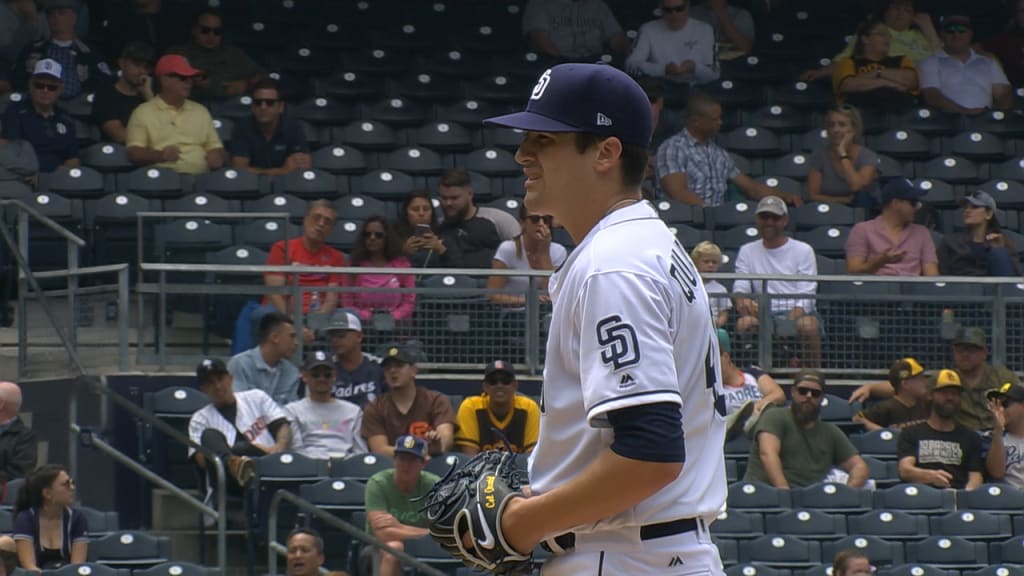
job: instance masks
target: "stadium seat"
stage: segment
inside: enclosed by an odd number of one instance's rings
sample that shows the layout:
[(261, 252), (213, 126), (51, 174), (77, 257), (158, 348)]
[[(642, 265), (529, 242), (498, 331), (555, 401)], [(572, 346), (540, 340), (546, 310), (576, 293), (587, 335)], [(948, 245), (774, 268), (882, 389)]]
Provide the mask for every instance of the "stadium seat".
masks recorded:
[[(231, 244), (232, 236), (230, 225), (216, 224), (201, 218), (168, 220), (156, 225), (154, 235), (154, 251), (159, 257), (161, 262), (188, 263), (200, 263), (205, 261), (205, 253), (226, 247)], [(169, 281), (174, 274), (168, 272)]]
[(744, 125), (768, 129), (782, 134), (807, 131), (810, 127), (809, 123), (810, 115), (796, 106), (790, 106), (774, 103), (760, 108), (750, 113), (743, 113)]
[(719, 230), (713, 233), (713, 240), (723, 250), (735, 251), (745, 244), (760, 239), (759, 232), (753, 224), (747, 224), (733, 227), (726, 230)]
[(927, 516), (896, 510), (875, 510), (861, 514), (847, 516), (847, 526), (851, 534), (867, 534), (890, 540), (913, 540), (918, 539), (929, 533), (929, 525)]
[[(767, 514), (765, 518), (765, 534), (786, 534), (808, 540), (825, 540), (839, 538), (847, 534), (847, 522), (844, 514), (834, 514), (820, 510), (810, 509), (795, 509), (784, 511), (778, 514)], [(794, 506), (799, 507), (794, 502)]]
[(170, 540), (165, 537), (156, 537), (144, 532), (125, 531), (113, 533), (90, 542), (88, 549), (89, 561), (107, 565), (114, 568), (145, 569), (170, 560), (171, 554)]
[[(470, 456), (462, 452), (449, 452), (439, 456), (432, 457), (427, 463), (425, 470), (434, 473), (440, 477), (444, 477), (452, 467), (459, 467), (470, 459)], [(457, 411), (458, 405), (453, 406)]]
[(807, 568), (793, 570), (793, 576), (832, 576), (832, 566), (829, 564), (820, 564)]
[(517, 152), (524, 138), (524, 134), (522, 130), (514, 129), (499, 128), (485, 128), (482, 132), (484, 146), (501, 148), (506, 150), (513, 155)]
[(900, 129), (893, 129), (869, 138), (869, 148), (879, 154), (883, 154), (901, 160), (907, 160), (926, 159), (939, 153), (939, 146), (933, 144), (928, 137), (912, 130)]
[(881, 178), (886, 179), (893, 177), (910, 177), (914, 175), (914, 164), (910, 162), (904, 164), (895, 159), (883, 154), (878, 154), (878, 171)]
[(263, 178), (259, 175), (250, 171), (231, 168), (225, 168), (195, 177), (195, 193), (215, 195), (227, 199), (249, 200), (269, 193), (269, 178)]
[[(450, 152), (468, 152), (474, 148), (473, 134), (463, 125), (446, 121), (436, 121), (424, 125), (411, 131), (408, 137), (410, 144), (427, 147), (437, 151)], [(500, 133), (515, 133), (509, 130), (499, 130)]]
[(929, 178), (925, 177), (914, 180), (914, 185), (921, 190), (925, 191), (924, 202), (932, 206), (956, 206), (959, 200), (953, 187), (948, 183), (940, 179)]
[(990, 545), (992, 554), (990, 559), (993, 564), (998, 563), (1024, 565), (1024, 537), (1019, 535), (1008, 539), (1001, 543), (997, 542)]
[(232, 138), (233, 133), (234, 123), (231, 119), (225, 118), (214, 118), (212, 122), (215, 130), (222, 143), (228, 146)]
[(292, 195), (306, 200), (325, 199), (336, 199), (342, 191), (338, 187), (338, 178), (330, 173), (315, 169), (301, 170), (282, 175), (273, 177), (272, 186), (274, 193)]
[(834, 94), (824, 83), (816, 82), (809, 83), (801, 81), (797, 81), (774, 87), (772, 91), (774, 101), (805, 109), (825, 109), (834, 103)]
[(224, 213), (237, 211), (236, 202), (231, 202), (220, 197), (208, 194), (195, 193), (179, 198), (164, 200), (164, 211), (169, 212), (180, 212), (203, 213), (220, 212)]
[(791, 576), (791, 572), (787, 569), (773, 568), (769, 566), (755, 563), (740, 563), (727, 567), (725, 571), (726, 576)]
[(299, 487), (299, 496), (313, 504), (320, 509), (329, 511), (335, 514), (341, 512), (343, 516), (350, 517), (349, 512), (365, 509), (365, 484), (358, 481), (335, 478), (327, 478), (311, 484), (304, 484)]
[(233, 240), (235, 244), (249, 245), (259, 249), (268, 251), (273, 244), (296, 236), (299, 228), (280, 219), (259, 219), (242, 221), (234, 225)]
[(964, 570), (961, 576), (1024, 576), (1024, 566), (1018, 565), (1013, 565), (999, 564), (972, 571)]
[(522, 167), (515, 160), (511, 152), (497, 148), (487, 148), (474, 151), (468, 154), (464, 161), (464, 167), (468, 170), (477, 172), (489, 177), (517, 177), (522, 175)]
[[(382, 79), (360, 72), (341, 68), (340, 72), (334, 74), (323, 83), (324, 93), (329, 97), (344, 101), (354, 101), (369, 100), (381, 95), (384, 91)], [(324, 27), (331, 27), (331, 22)]]
[(805, 197), (802, 183), (787, 177), (772, 175), (766, 175), (757, 178), (756, 180), (762, 183), (771, 189), (778, 190), (784, 193), (800, 197)]
[(777, 156), (785, 152), (781, 138), (770, 130), (756, 127), (740, 127), (722, 134), (717, 139), (718, 144), (731, 152), (735, 152), (747, 156)]
[(346, 51), (342, 61), (342, 69), (365, 73), (376, 76), (387, 77), (401, 76), (408, 66), (410, 62), (406, 54), (397, 50), (386, 50), (379, 48), (364, 49)]
[[(313, 459), (297, 453), (286, 452), (271, 454), (254, 459), (254, 477), (246, 492), (250, 500), (250, 528), (257, 527), (258, 531), (266, 527), (266, 517), (273, 494), (282, 489), (297, 494), (301, 484), (315, 484), (328, 475), (328, 461)], [(278, 516), (279, 526), (294, 526), (295, 509), (287, 503), (282, 503)]]
[(334, 69), (334, 54), (331, 50), (313, 45), (303, 38), (297, 44), (283, 50), (274, 52), (267, 57), (268, 63), (273, 69), (287, 70), (293, 74), (305, 77), (319, 77), (327, 75)]
[(392, 203), (361, 195), (352, 194), (340, 198), (334, 202), (340, 219), (361, 222), (372, 216), (379, 215), (391, 220), (396, 217), (396, 206)]
[[(1016, 209), (1024, 208), (1024, 182), (1013, 180), (1000, 179), (998, 180), (991, 180), (977, 187), (968, 187), (967, 194), (976, 189), (984, 191), (991, 195), (1001, 209), (1013, 208)], [(1001, 218), (1000, 222), (1005, 228), (1006, 225)]]
[(84, 166), (83, 167), (69, 168), (61, 167), (52, 172), (38, 174), (38, 188), (40, 192), (58, 195), (71, 199), (80, 199), (99, 198), (107, 192), (103, 176), (94, 169)]
[(422, 278), (423, 293), (417, 300), (418, 317), (430, 320), (417, 325), (426, 356), (439, 361), (476, 363), (485, 361), (485, 357), (497, 354), (496, 350), (504, 350), (513, 344), (507, 341), (508, 332), (502, 329), (504, 322), (500, 310), (492, 306), (481, 289), (481, 281), (469, 276), (436, 274)]
[(937, 135), (941, 136), (950, 135), (956, 132), (959, 122), (960, 116), (955, 114), (933, 110), (928, 108), (917, 108), (904, 113), (894, 120), (893, 124), (908, 130), (913, 130), (929, 136)]
[(761, 563), (773, 567), (798, 569), (808, 568), (821, 562), (821, 551), (819, 542), (802, 540), (788, 535), (766, 535), (744, 543), (739, 552), (739, 561)]
[(191, 191), (192, 186), (190, 180), (172, 170), (151, 166), (137, 169), (132, 172), (117, 174), (117, 188), (119, 192), (134, 194), (148, 198), (172, 198), (181, 196)]
[(749, 200), (741, 200), (743, 201), (730, 202), (717, 206), (705, 210), (706, 217), (706, 221), (711, 229), (722, 230), (729, 229), (741, 226), (753, 226), (754, 222), (757, 203)]
[(369, 120), (361, 120), (352, 122), (332, 129), (331, 142), (340, 143), (365, 151), (373, 151), (390, 150), (396, 148), (398, 140), (394, 130), (386, 124)]
[(841, 259), (845, 258), (845, 246), (852, 228), (847, 226), (827, 225), (796, 233), (796, 238), (812, 246), (816, 254), (832, 258)]
[(692, 250), (699, 242), (712, 239), (711, 231), (695, 228), (685, 224), (671, 224), (669, 229), (676, 237), (683, 246), (688, 250)]
[(364, 482), (377, 472), (394, 467), (393, 459), (386, 456), (374, 454), (354, 454), (344, 458), (330, 458), (330, 476), (336, 478), (344, 478)]
[(521, 102), (525, 94), (529, 93), (530, 89), (526, 82), (519, 78), (509, 75), (502, 71), (495, 73), (469, 83), (468, 89), (474, 97), (500, 104), (505, 103), (516, 103)]
[(882, 538), (871, 535), (851, 535), (837, 541), (824, 543), (822, 549), (823, 558), (832, 558), (840, 551), (846, 549), (853, 549), (864, 553), (869, 557), (873, 565), (898, 565), (904, 563), (904, 551), (902, 542), (890, 542)]
[(350, 220), (339, 220), (332, 230), (327, 239), (327, 244), (338, 248), (345, 252), (349, 252), (359, 239), (359, 230), (362, 223)]
[(487, 65), (487, 60), (478, 53), (454, 48), (442, 48), (436, 50), (424, 59), (420, 67), (422, 71), (451, 79), (457, 78), (462, 79), (468, 79), (476, 77)]
[(292, 221), (299, 222), (303, 219), (307, 210), (307, 201), (287, 194), (268, 194), (254, 199), (243, 200), (242, 205), (243, 212), (250, 213), (287, 213)]
[(384, 123), (397, 128), (419, 126), (428, 119), (428, 113), (422, 104), (408, 98), (393, 96), (368, 105), (362, 111), (361, 119)]
[(102, 173), (113, 173), (131, 171), (136, 166), (127, 159), (126, 150), (123, 145), (110, 142), (102, 142), (93, 145), (81, 151), (80, 156), (83, 164)]
[(790, 507), (790, 494), (788, 490), (781, 490), (765, 483), (740, 481), (729, 485), (728, 504), (730, 509), (758, 512), (773, 512)]
[(790, 208), (789, 213), (790, 219), (795, 225), (798, 230), (810, 230), (822, 226), (839, 226), (852, 227), (855, 223), (864, 219), (862, 210), (840, 204), (824, 202), (810, 202), (798, 207)]
[[(29, 262), (33, 269), (63, 269), (67, 267), (67, 243), (65, 238), (29, 218)], [(55, 193), (38, 192), (22, 198), (20, 200), (44, 216), (48, 217), (77, 235), (83, 236), (84, 209), (82, 200), (66, 198)], [(8, 223), (16, 223), (17, 211), (10, 210), (4, 215)]]
[(382, 166), (386, 166), (388, 170), (400, 171), (415, 176), (440, 175), (445, 167), (439, 154), (431, 149), (415, 146), (407, 146), (390, 152), (382, 160)]
[(991, 164), (991, 178), (1018, 180), (1016, 181), (1024, 181), (1024, 158), (1016, 158), (1000, 163)]
[(668, 224), (677, 224), (700, 225), (704, 223), (703, 211), (701, 208), (686, 204), (673, 200), (665, 200), (655, 202), (655, 207), (658, 211), (659, 217)]
[(427, 564), (445, 571), (451, 570), (452, 572), (457, 567), (462, 565), (462, 561), (457, 559), (446, 551), (430, 536), (406, 540), (404, 543), (406, 553)]
[(921, 178), (936, 179), (955, 184), (976, 184), (982, 182), (987, 177), (974, 162), (963, 157), (949, 156), (940, 156), (919, 164), (915, 169), (915, 174)]
[[(223, 576), (220, 570), (187, 562), (170, 561), (142, 570), (136, 570), (132, 572), (132, 576)], [(101, 576), (93, 574), (87, 576)]]
[(705, 84), (702, 89), (720, 103), (723, 108), (732, 110), (748, 108), (762, 103), (762, 92), (760, 85), (741, 81), (733, 78), (726, 78)]
[(896, 458), (897, 451), (898, 434), (889, 429), (883, 429), (859, 434), (851, 435), (850, 439), (861, 455), (865, 455), (872, 456), (881, 460), (891, 460)]
[(793, 149), (805, 152), (812, 152), (820, 148), (824, 148), (828, 146), (828, 139), (826, 129), (816, 128), (808, 131), (798, 136), (793, 134)]
[(766, 84), (785, 76), (779, 65), (765, 58), (755, 55), (749, 55), (743, 57), (721, 62), (721, 77), (759, 84)]
[(766, 161), (765, 173), (777, 177), (782, 177), (801, 182), (805, 181), (808, 175), (810, 155), (803, 152), (795, 152), (776, 159)]
[(987, 133), (975, 131), (965, 131), (943, 140), (943, 153), (978, 161), (998, 161), (1003, 160), (1013, 155), (1013, 143), (1005, 142), (998, 136)]
[(87, 521), (90, 538), (100, 537), (109, 533), (119, 531), (119, 517), (117, 512), (111, 511), (103, 511), (85, 506), (79, 506), (77, 509), (81, 512)]
[(932, 536), (918, 542), (908, 542), (905, 548), (907, 561), (927, 563), (947, 569), (971, 570), (981, 568), (988, 565), (988, 549), (986, 544), (982, 542), (974, 542), (958, 537)]
[(733, 539), (712, 537), (712, 540), (718, 549), (720, 557), (723, 563), (723, 566), (727, 567), (739, 562), (739, 542)]
[(958, 571), (951, 571), (927, 564), (902, 564), (897, 566), (878, 567), (880, 568), (875, 572), (876, 576), (958, 576)]
[(1024, 136), (1024, 117), (1019, 110), (1008, 111), (996, 110), (990, 110), (978, 115), (967, 118), (967, 125), (969, 130), (989, 133), (1005, 137), (1017, 137)]
[(1024, 509), (1024, 491), (1006, 483), (995, 483), (983, 485), (973, 490), (958, 490), (956, 496), (957, 508), (963, 510), (977, 510), (1000, 514), (1017, 514)]
[[(145, 424), (141, 431), (140, 460), (156, 473), (180, 486), (195, 486), (197, 477), (196, 467), (187, 457), (187, 447), (170, 440), (160, 430)], [(209, 399), (197, 389), (183, 386), (173, 386), (143, 395), (143, 407), (145, 411), (186, 435), (188, 423), (192, 415), (198, 410), (209, 404)]]
[(870, 510), (872, 506), (872, 492), (866, 489), (850, 488), (844, 484), (832, 483), (818, 483), (802, 488), (790, 489), (792, 505), (797, 508), (804, 508), (815, 509), (828, 512), (836, 512), (855, 513)]
[(9, 533), (13, 531), (13, 510), (5, 508), (0, 508), (0, 532)]
[(984, 540), (988, 541), (1008, 538), (1013, 535), (1010, 517), (1006, 515), (982, 511), (968, 511), (961, 507), (960, 511), (952, 512), (930, 518), (931, 533), (952, 536), (959, 536), (969, 540)]
[(473, 129), (477, 129), (480, 125), (483, 119), (493, 116), (500, 112), (493, 104), (477, 98), (465, 99), (443, 107), (438, 110), (437, 116), (448, 121), (460, 124)]
[(765, 532), (765, 525), (763, 515), (758, 512), (749, 512), (741, 510), (729, 510), (718, 516), (710, 526), (710, 532), (717, 537), (740, 539), (752, 539)]
[(834, 275), (845, 274), (846, 270), (845, 260), (840, 258), (831, 258), (824, 256), (816, 255), (816, 263), (818, 275)]
[(879, 510), (896, 510), (919, 514), (942, 514), (954, 508), (955, 492), (920, 484), (900, 484), (889, 488), (875, 491), (874, 496), (874, 509)]
[(360, 178), (354, 188), (357, 193), (383, 201), (395, 201), (402, 200), (413, 188), (423, 188), (425, 183), (417, 184), (413, 177), (399, 170), (385, 169), (380, 169), (368, 173)]
[[(131, 570), (115, 568), (107, 565), (95, 563), (83, 563), (81, 564), (66, 564), (54, 570), (47, 570), (47, 573), (53, 576), (130, 576)], [(24, 574), (28, 572), (20, 568), (15, 570), (14, 574), (20, 573)]]
[[(114, 193), (84, 203), (86, 229), (89, 233), (89, 240), (93, 253), (94, 261), (98, 264), (109, 264), (123, 262), (132, 262), (138, 259), (137, 244), (140, 240), (137, 214), (159, 208), (159, 202), (150, 200), (131, 194)], [(152, 221), (143, 226), (143, 243), (151, 249), (153, 236)]]
[(513, 216), (518, 220), (521, 201), (516, 198), (501, 198), (484, 204), (485, 206), (503, 211)]

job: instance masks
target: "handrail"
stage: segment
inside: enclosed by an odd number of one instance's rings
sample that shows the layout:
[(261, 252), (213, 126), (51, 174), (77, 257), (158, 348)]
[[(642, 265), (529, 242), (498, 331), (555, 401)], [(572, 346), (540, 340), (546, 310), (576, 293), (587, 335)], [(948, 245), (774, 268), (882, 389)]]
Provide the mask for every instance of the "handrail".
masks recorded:
[(278, 509), (282, 501), (287, 501), (298, 509), (314, 516), (334, 528), (365, 544), (373, 546), (397, 557), (404, 563), (415, 568), (420, 573), (430, 576), (446, 576), (445, 573), (411, 556), (403, 551), (397, 550), (385, 544), (375, 537), (330, 513), (320, 509), (308, 501), (283, 489), (279, 489), (274, 494), (271, 500), (268, 513), (268, 564), (267, 569), (270, 576), (277, 576), (277, 551), (276, 546), (282, 545), (275, 539), (278, 522)]
[(30, 215), (41, 223), (66, 239), (66, 240), (75, 244), (79, 247), (84, 247), (86, 244), (85, 240), (76, 235), (66, 228), (38, 211), (31, 206), (17, 199), (0, 199), (0, 206), (13, 206)]
[[(217, 510), (211, 509), (204, 504), (200, 511), (217, 521), (218, 566), (222, 571), (226, 569), (227, 559), (226, 535), (227, 531), (227, 502), (226, 494), (227, 488), (224, 463), (218, 455), (209, 449), (195, 442), (162, 420), (148, 413), (136, 404), (110, 388), (107, 383), (105, 376), (96, 377), (83, 375), (78, 381), (87, 385), (93, 392), (106, 396), (117, 405), (123, 408), (133, 415), (162, 432), (174, 441), (194, 449), (214, 464), (216, 475)], [(121, 462), (152, 481), (153, 473), (130, 458), (118, 452), (131, 463)], [(73, 429), (77, 427), (77, 408), (73, 393), (71, 397), (70, 417)], [(172, 484), (170, 490), (174, 495), (192, 497)], [(156, 483), (166, 488), (163, 484), (164, 480)], [(112, 455), (115, 459), (119, 457)]]

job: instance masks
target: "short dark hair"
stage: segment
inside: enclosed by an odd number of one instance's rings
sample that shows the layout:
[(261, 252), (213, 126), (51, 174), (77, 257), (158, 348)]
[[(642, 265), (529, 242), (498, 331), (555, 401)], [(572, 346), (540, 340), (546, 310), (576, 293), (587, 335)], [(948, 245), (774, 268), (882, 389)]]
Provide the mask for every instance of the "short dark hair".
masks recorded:
[(304, 527), (300, 527), (292, 530), (288, 535), (286, 539), (286, 547), (293, 537), (300, 535), (308, 535), (313, 539), (315, 547), (318, 553), (323, 554), (324, 548), (323, 538), (318, 531), (312, 528)]
[(194, 26), (199, 24), (201, 18), (206, 15), (211, 15), (220, 19), (223, 24), (224, 18), (222, 11), (218, 9), (208, 6), (203, 6), (194, 12), (192, 25)]
[(255, 83), (250, 90), (250, 95), (254, 95), (258, 90), (273, 90), (277, 93), (279, 100), (281, 97), (281, 91), (279, 83), (275, 80), (269, 77), (264, 77)]
[(279, 311), (272, 311), (267, 313), (260, 319), (257, 335), (257, 341), (261, 344), (267, 341), (271, 335), (281, 326), (285, 324), (295, 325), (293, 319), (289, 316)]
[(312, 213), (313, 210), (317, 208), (325, 208), (333, 211), (337, 215), (339, 211), (336, 205), (328, 199), (318, 199), (310, 201), (307, 205), (307, 209), (305, 215), (307, 216)]
[(717, 99), (707, 92), (699, 91), (692, 92), (687, 101), (687, 105), (686, 110), (688, 118), (697, 115), (703, 115), (712, 107), (720, 104)]
[[(622, 142), (622, 153), (620, 157), (622, 168), (622, 184), (627, 187), (639, 187), (644, 179), (648, 164), (648, 152), (646, 147)], [(577, 151), (582, 153), (597, 145), (605, 139), (592, 133), (584, 132), (576, 132), (574, 140)]]
[(444, 187), (464, 187), (471, 186), (471, 178), (469, 173), (467, 170), (460, 168), (451, 168), (444, 173), (441, 178), (439, 184)]
[(431, 195), (429, 191), (425, 189), (415, 189), (407, 193), (400, 205), (398, 217), (395, 224), (395, 229), (402, 241), (406, 239), (415, 232), (414, 227), (409, 223), (407, 211), (410, 204), (416, 199), (421, 198), (427, 200), (431, 205), (431, 229), (435, 231), (439, 224), (437, 215), (433, 208), (433, 203)]

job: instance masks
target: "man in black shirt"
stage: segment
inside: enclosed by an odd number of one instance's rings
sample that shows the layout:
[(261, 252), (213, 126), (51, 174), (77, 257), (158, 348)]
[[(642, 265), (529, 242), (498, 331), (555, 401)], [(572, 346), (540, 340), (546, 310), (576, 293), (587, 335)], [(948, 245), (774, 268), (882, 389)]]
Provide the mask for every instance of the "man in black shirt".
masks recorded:
[(151, 73), (154, 56), (152, 48), (144, 42), (128, 42), (120, 55), (118, 65), (121, 71), (121, 76), (117, 81), (98, 90), (93, 103), (93, 121), (102, 132), (104, 139), (121, 144), (125, 143), (125, 130), (132, 113), (138, 105), (153, 98), (152, 78)]
[(475, 206), (473, 199), (473, 192), (469, 172), (455, 167), (442, 176), (439, 187), (440, 203), (445, 217), (438, 232), (441, 243), (439, 267), (490, 269), (496, 249), (500, 243), (520, 235), (520, 225), (513, 216), (498, 209)]
[(284, 106), (278, 84), (274, 80), (264, 79), (254, 85), (251, 94), (252, 116), (250, 120), (238, 122), (230, 143), (232, 166), (261, 174), (278, 175), (311, 168), (311, 158), (301, 125), (296, 120), (284, 115)]
[(962, 386), (958, 374), (949, 369), (938, 372), (932, 394), (930, 417), (925, 422), (903, 429), (898, 440), (899, 476), (904, 482), (926, 484), (941, 488), (947, 488), (972, 490), (982, 484), (982, 442), (977, 433), (958, 424), (956, 418), (960, 407)]

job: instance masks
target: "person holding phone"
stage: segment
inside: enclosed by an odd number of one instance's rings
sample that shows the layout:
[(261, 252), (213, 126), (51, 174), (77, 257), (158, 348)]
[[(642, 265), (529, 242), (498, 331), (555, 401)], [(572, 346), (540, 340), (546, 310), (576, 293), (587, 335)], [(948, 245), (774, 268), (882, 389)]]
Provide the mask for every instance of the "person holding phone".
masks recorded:
[[(520, 204), (520, 215), (521, 234), (512, 239), (502, 242), (497, 249), (492, 264), (492, 269), (535, 270), (553, 270), (564, 262), (568, 254), (566, 248), (556, 242), (552, 242), (551, 233), (553, 222), (553, 216), (530, 212), (524, 204)], [(491, 275), (488, 280), (489, 299), (496, 304), (514, 307), (521, 307), (525, 305), (530, 279), (526, 276), (503, 276)], [(542, 277), (535, 280), (540, 300), (545, 302), (550, 301), (547, 290), (548, 278)]]
[(402, 251), (409, 260), (412, 267), (420, 268), (439, 265), (441, 255), (446, 252), (446, 247), (436, 234), (438, 220), (428, 191), (419, 189), (408, 193), (401, 206), (395, 229), (401, 242)]
[(151, 73), (154, 59), (154, 51), (148, 44), (133, 41), (126, 44), (120, 55), (118, 62), (121, 74), (117, 81), (98, 90), (95, 96), (92, 113), (94, 123), (100, 130), (105, 140), (124, 145), (127, 125), (132, 113), (138, 105), (151, 100), (154, 96)]

